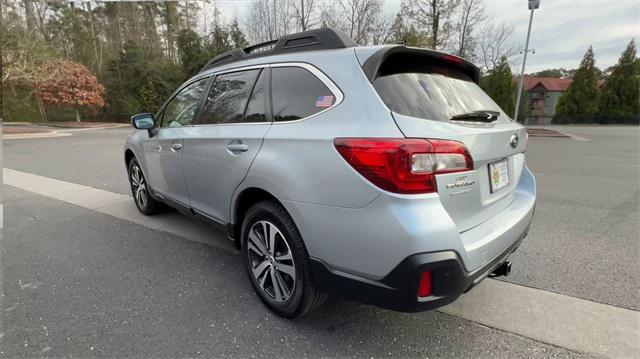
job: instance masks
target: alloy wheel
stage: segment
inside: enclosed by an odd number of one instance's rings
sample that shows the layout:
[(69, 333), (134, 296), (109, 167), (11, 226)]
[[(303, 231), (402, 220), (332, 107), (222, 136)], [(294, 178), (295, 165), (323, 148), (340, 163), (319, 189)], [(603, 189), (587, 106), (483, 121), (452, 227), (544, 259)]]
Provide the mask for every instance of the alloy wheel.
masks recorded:
[(140, 168), (137, 164), (133, 164), (131, 171), (130, 178), (136, 203), (138, 204), (140, 208), (145, 208), (147, 201), (147, 190), (146, 183), (144, 177)]
[(296, 283), (296, 269), (291, 250), (285, 238), (278, 228), (273, 223), (266, 221), (258, 221), (249, 230), (247, 242), (247, 253), (253, 276), (261, 290), (272, 299), (277, 302), (286, 302), (292, 295), (294, 291)]

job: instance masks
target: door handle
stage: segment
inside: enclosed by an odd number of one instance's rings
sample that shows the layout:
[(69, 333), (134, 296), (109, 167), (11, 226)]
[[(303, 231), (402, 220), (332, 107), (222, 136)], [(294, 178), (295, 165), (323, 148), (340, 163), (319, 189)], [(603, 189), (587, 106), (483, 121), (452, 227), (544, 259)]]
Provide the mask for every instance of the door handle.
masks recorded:
[(182, 144), (180, 143), (173, 143), (172, 145), (171, 143), (171, 147), (170, 145), (172, 151), (174, 151), (174, 152), (182, 149)]
[(249, 148), (249, 146), (243, 143), (230, 143), (232, 144), (228, 144), (226, 148), (231, 152), (246, 152)]

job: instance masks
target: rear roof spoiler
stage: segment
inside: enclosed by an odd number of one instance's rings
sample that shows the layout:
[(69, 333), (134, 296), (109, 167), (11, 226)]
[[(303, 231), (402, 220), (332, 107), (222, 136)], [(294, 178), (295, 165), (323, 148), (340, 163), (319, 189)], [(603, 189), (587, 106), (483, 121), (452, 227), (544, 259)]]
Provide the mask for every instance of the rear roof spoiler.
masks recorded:
[(374, 53), (366, 60), (362, 66), (364, 72), (370, 82), (373, 82), (379, 74), (380, 69), (384, 62), (392, 56), (405, 54), (410, 56), (421, 57), (427, 59), (437, 60), (445, 62), (458, 68), (473, 80), (477, 84), (479, 84), (480, 78), (480, 72), (479, 68), (469, 61), (460, 57), (436, 51), (419, 48), (408, 47), (401, 45), (383, 47)]

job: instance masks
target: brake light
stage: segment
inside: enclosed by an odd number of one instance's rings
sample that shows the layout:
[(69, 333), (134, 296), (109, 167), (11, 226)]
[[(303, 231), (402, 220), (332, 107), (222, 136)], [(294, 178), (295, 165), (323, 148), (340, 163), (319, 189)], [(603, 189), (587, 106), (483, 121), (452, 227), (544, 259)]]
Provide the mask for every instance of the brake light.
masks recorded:
[(442, 55), (441, 59), (447, 62), (448, 62), (459, 65), (463, 63), (463, 60), (460, 58), (459, 57), (447, 54), (443, 54), (445, 55)]
[(435, 178), (436, 174), (466, 171), (473, 169), (472, 159), (464, 144), (456, 141), (429, 139), (381, 139), (359, 138), (336, 138), (334, 142), (336, 149), (355, 170), (378, 187), (391, 192), (406, 194), (429, 193), (437, 191)]
[(417, 296), (422, 298), (430, 296), (432, 293), (432, 275), (431, 271), (426, 271), (422, 273), (419, 283), (418, 289)]

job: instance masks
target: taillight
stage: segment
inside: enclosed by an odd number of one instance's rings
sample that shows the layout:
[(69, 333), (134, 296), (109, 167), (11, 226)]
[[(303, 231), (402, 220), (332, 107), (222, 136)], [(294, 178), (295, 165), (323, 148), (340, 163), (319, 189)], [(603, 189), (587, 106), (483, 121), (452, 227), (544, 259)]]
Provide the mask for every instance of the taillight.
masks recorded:
[(406, 194), (428, 193), (437, 191), (435, 175), (439, 174), (465, 171), (473, 169), (472, 158), (463, 144), (456, 141), (432, 139), (381, 139), (359, 138), (336, 138), (334, 142), (336, 149), (355, 170), (378, 187), (391, 192)]
[(430, 296), (432, 293), (432, 275), (431, 271), (424, 271), (426, 272), (422, 272), (419, 283), (418, 287), (417, 296), (422, 298)]

